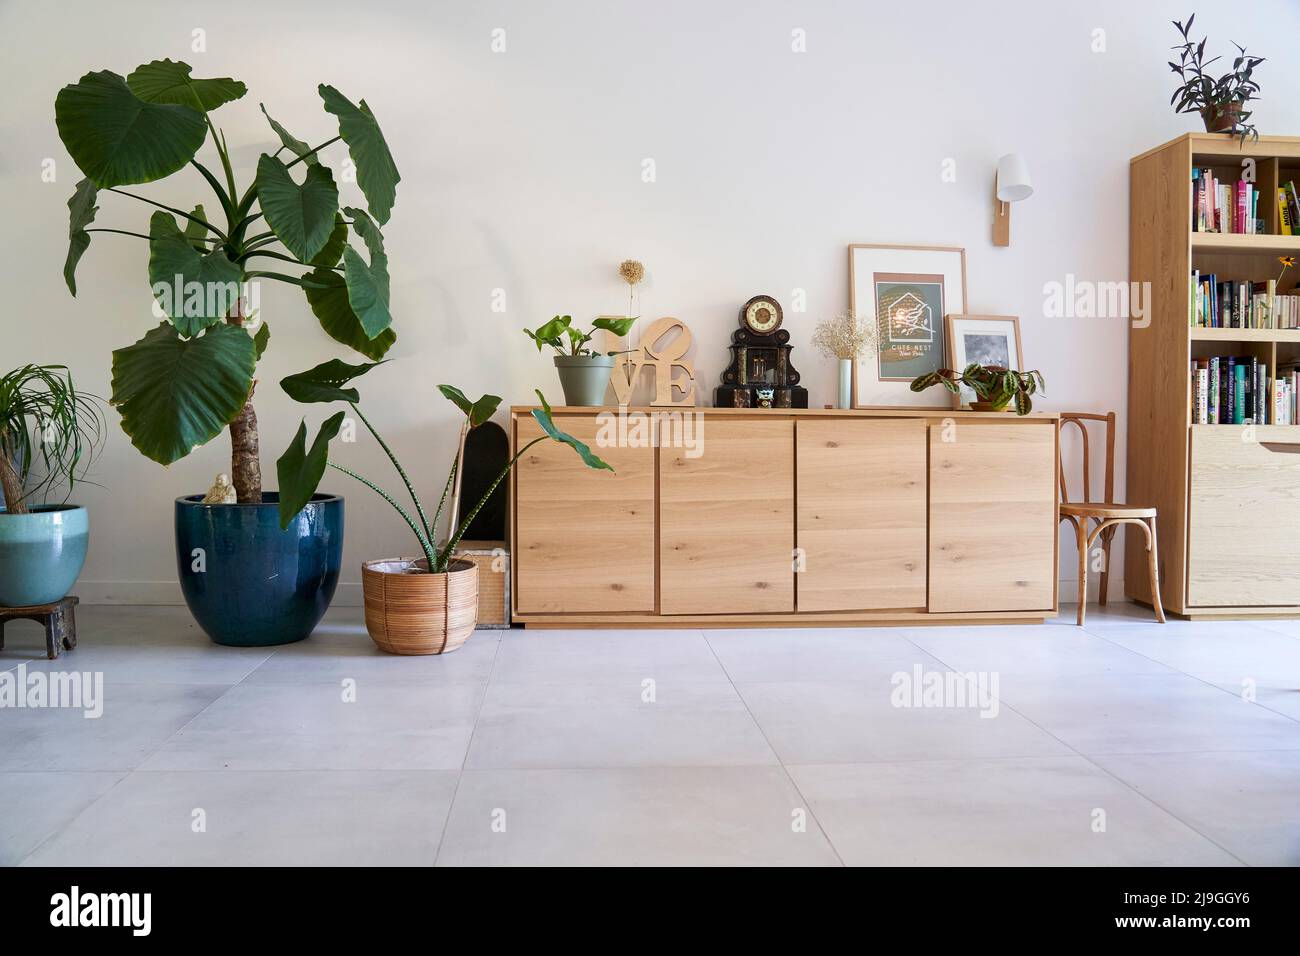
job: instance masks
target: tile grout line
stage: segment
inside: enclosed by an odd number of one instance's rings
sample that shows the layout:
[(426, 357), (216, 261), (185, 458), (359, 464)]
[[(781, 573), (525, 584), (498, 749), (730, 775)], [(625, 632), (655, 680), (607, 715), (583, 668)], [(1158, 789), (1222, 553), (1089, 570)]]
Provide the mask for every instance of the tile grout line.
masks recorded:
[(726, 667), (718, 656), (705, 630), (698, 631), (749, 717), (776, 759), (779, 767), (801, 801), (841, 867), (847, 866), (829, 834), (816, 815), (812, 804), (803, 793), (781, 756), (766, 734)]
[(449, 825), (474, 739), (495, 671), (496, 664), (507, 634), (513, 629), (503, 629), (500, 633), (488, 673), (484, 681), (483, 688), (478, 707), (475, 713), (470, 735), (467, 741), (461, 767), (457, 773), (453, 790), (439, 835), (438, 841), (431, 866), (436, 867), (443, 847)]
[[(999, 701), (1010, 710), (1096, 768), (1104, 774), (1179, 823), (1244, 866), (1252, 866), (1250, 864), (1187, 821), (1107, 768), (1099, 764), (1088, 755), (1079, 750), (1016, 708), (1004, 698), (998, 696)], [(922, 651), (936, 658), (948, 669), (958, 672), (956, 668), (903, 635), (905, 639)], [(1230, 751), (1237, 754), (1241, 751)]]

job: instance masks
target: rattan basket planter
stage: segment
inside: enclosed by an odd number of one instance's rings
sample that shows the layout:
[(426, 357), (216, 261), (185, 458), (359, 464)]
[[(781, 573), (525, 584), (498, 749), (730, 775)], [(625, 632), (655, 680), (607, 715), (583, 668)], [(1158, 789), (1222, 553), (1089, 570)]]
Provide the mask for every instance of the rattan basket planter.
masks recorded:
[(423, 559), (395, 558), (366, 561), (362, 567), (365, 620), (368, 632), (380, 650), (403, 655), (429, 655), (450, 652), (462, 646), (476, 628), (478, 602), (478, 567), (468, 560), (452, 559), (448, 573), (431, 574), (416, 569), (425, 565)]

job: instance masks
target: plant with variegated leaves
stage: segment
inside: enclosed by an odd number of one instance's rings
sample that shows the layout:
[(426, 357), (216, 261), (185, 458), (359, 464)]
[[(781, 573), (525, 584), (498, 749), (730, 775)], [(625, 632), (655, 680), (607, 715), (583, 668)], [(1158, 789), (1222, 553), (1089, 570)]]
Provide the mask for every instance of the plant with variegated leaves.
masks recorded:
[[(252, 180), (240, 189), (224, 135), (212, 121), (213, 111), (246, 95), (245, 84), (230, 78), (197, 79), (187, 64), (164, 59), (142, 65), (124, 77), (109, 71), (90, 72), (58, 93), (54, 111), (60, 139), (84, 175), (70, 201), (69, 249), (63, 271), (69, 290), (76, 295), (75, 269), (95, 232), (134, 236), (149, 243), (148, 282), (168, 318), (136, 343), (113, 352), (111, 403), (119, 409), (122, 427), (138, 451), (166, 466), (230, 428), (232, 443), (232, 475), (239, 503), (262, 502), (257, 421), (252, 402), (256, 364), (269, 343), (269, 327), (246, 310), (245, 287), (251, 280), (266, 279), (299, 285), (326, 334), (377, 362), (392, 346), (388, 264), (380, 228), (390, 217), (400, 176), (378, 124), (364, 98), (356, 105), (329, 84), (317, 87), (326, 112), (337, 118), (338, 131), (314, 147), (292, 135), (261, 108), (281, 146), (260, 156)], [(210, 215), (202, 202), (186, 211), (119, 187), (158, 181), (188, 168), (210, 189), (219, 215)], [(91, 227), (106, 193), (154, 206), (147, 232)], [(341, 206), (334, 175), (321, 160), (320, 151), (341, 139), (347, 146), (368, 209)], [(198, 158), (205, 144), (217, 155), (220, 177)], [(358, 237), (365, 255), (348, 240)]]
[(1032, 395), (1045, 389), (1045, 381), (1040, 371), (1018, 371), (999, 366), (987, 366), (971, 362), (961, 373), (945, 368), (920, 375), (909, 384), (912, 391), (920, 392), (935, 385), (941, 385), (954, 395), (958, 395), (963, 384), (972, 389), (981, 401), (996, 411), (1002, 410), (1013, 401), (1017, 415), (1027, 415), (1032, 409)]

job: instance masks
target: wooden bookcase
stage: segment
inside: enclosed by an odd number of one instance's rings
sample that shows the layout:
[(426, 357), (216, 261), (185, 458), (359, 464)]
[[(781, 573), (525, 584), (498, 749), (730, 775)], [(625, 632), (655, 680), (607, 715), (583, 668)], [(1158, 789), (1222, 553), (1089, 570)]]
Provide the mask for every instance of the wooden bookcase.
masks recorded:
[[(1149, 284), (1148, 325), (1129, 324), (1127, 501), (1157, 506), (1162, 600), (1166, 610), (1188, 617), (1300, 616), (1300, 426), (1192, 425), (1189, 365), (1193, 358), (1228, 355), (1260, 358), (1274, 375), (1279, 362), (1300, 358), (1300, 330), (1194, 328), (1190, 323), (1192, 269), (1240, 280), (1263, 281), (1279, 276), (1279, 256), (1300, 255), (1300, 236), (1280, 236), (1275, 189), (1279, 182), (1300, 181), (1300, 137), (1260, 137), (1256, 143), (1221, 134), (1190, 133), (1133, 158), (1130, 169), (1130, 280)], [(1210, 167), (1225, 181), (1237, 181), (1246, 158), (1253, 158), (1266, 234), (1245, 235), (1192, 232), (1191, 169)], [(1125, 575), (1127, 595), (1145, 604), (1151, 601), (1143, 540), (1127, 536)]]

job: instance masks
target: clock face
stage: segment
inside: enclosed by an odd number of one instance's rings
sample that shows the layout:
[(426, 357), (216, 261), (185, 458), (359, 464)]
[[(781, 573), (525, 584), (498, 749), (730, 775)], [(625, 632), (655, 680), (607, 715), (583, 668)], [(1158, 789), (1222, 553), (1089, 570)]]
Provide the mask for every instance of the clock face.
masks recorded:
[(780, 305), (771, 296), (756, 296), (747, 302), (742, 311), (742, 318), (743, 324), (756, 334), (765, 335), (774, 332), (780, 325), (782, 321), (782, 311)]

